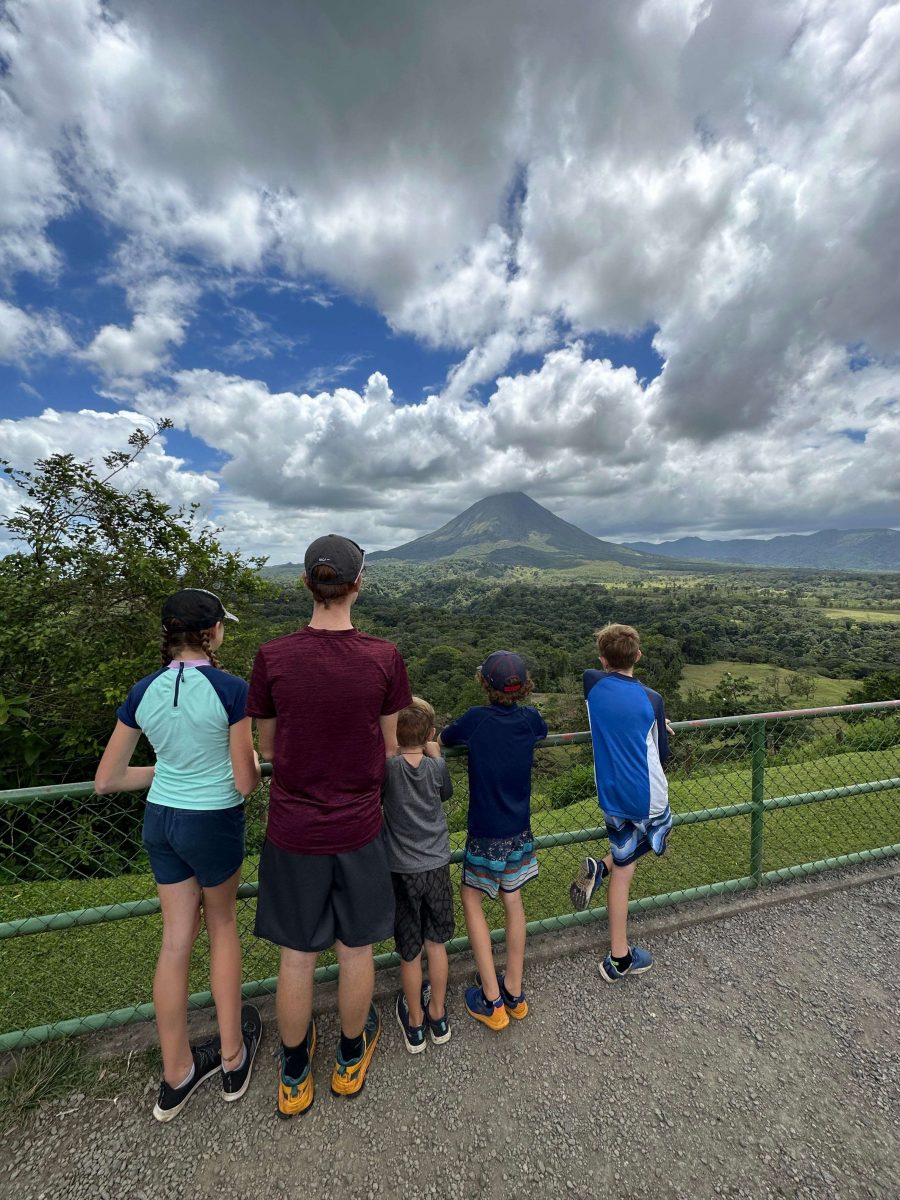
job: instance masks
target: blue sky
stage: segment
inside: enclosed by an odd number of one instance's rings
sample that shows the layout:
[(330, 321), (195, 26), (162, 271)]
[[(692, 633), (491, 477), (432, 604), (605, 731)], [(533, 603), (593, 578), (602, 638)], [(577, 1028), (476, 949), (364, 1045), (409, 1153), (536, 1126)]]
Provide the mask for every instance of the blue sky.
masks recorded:
[(112, 9), (96, 0), (12, 0), (0, 17), (0, 430), (4, 456), (23, 466), (59, 449), (97, 458), (126, 442), (130, 428), (168, 415), (177, 423), (130, 473), (175, 504), (196, 500), (227, 542), (284, 561), (327, 524), (383, 548), (430, 530), (490, 491), (521, 490), (600, 537), (750, 536), (898, 523), (900, 284), (896, 230), (899, 10), (889, 3), (763, 0), (752, 6), (673, 0), (571, 4), (566, 28), (538, 1), (438, 8), (401, 0), (350, 14), (335, 5), (272, 6), (128, 0)]

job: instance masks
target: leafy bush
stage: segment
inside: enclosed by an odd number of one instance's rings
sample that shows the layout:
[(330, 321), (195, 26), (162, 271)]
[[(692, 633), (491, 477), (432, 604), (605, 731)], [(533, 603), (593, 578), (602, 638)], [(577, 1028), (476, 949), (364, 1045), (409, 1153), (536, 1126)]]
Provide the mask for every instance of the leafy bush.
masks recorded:
[(574, 767), (546, 784), (544, 792), (550, 809), (562, 809), (576, 803), (596, 798), (596, 786), (593, 765), (583, 764)]

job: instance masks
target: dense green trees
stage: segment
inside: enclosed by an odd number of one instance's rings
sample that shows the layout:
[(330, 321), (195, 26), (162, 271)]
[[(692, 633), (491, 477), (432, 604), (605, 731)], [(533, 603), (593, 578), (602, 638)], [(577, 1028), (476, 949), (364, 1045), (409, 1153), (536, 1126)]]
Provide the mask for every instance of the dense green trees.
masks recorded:
[[(23, 503), (4, 523), (21, 549), (0, 560), (0, 691), (0, 788), (91, 777), (102, 745), (114, 723), (114, 710), (133, 682), (159, 665), (159, 610), (166, 595), (181, 586), (207, 586), (241, 612), (270, 587), (259, 577), (258, 562), (224, 550), (193, 508), (173, 510), (147, 489), (118, 487), (130, 464), (168, 423), (163, 421), (152, 435), (138, 429), (131, 437), (129, 448), (106, 457), (104, 472), (70, 454), (50, 456), (28, 473), (4, 464), (5, 475), (21, 490)], [(222, 658), (246, 672), (261, 633), (250, 620), (229, 636)]]

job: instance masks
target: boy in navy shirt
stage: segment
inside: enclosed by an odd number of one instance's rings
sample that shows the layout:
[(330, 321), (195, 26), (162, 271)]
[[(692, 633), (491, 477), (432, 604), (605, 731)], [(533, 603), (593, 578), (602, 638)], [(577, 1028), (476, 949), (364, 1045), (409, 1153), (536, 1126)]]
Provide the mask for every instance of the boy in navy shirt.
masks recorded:
[(669, 756), (667, 724), (662, 697), (634, 677), (634, 667), (641, 657), (638, 631), (628, 625), (610, 624), (597, 632), (597, 647), (603, 671), (587, 670), (583, 678), (593, 749), (596, 785), (610, 843), (610, 853), (601, 861), (585, 857), (569, 892), (575, 909), (586, 910), (594, 889), (606, 876), (611, 874), (608, 899), (611, 951), (599, 966), (601, 975), (608, 983), (649, 970), (653, 962), (650, 952), (627, 943), (627, 920), (630, 885), (638, 858), (650, 850), (659, 855), (663, 854), (672, 825), (667, 780), (662, 768)]
[[(471, 708), (443, 730), (439, 741), (445, 746), (465, 745), (468, 749), (469, 802), (468, 827), (461, 892), (467, 928), (478, 970), (475, 986), (466, 989), (465, 1006), (469, 1015), (496, 1031), (509, 1025), (509, 1016), (522, 1020), (529, 1012), (522, 985), (527, 922), (519, 889), (539, 872), (530, 825), (531, 776), (534, 746), (547, 735), (547, 725), (534, 707), (519, 707), (518, 701), (526, 699), (534, 688), (523, 659), (508, 651), (495, 651), (481, 665), (477, 677), (487, 695), (488, 704)], [(482, 905), (485, 896), (495, 900), (499, 894), (504, 905), (507, 949), (506, 973), (498, 977), (494, 967), (490, 932)]]

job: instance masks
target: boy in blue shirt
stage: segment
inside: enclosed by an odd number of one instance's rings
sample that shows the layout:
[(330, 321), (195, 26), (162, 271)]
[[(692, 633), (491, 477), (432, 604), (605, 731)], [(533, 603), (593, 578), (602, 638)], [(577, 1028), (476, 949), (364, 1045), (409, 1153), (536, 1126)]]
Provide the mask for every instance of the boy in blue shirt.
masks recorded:
[[(470, 800), (461, 892), (467, 928), (478, 970), (475, 986), (466, 990), (465, 1002), (468, 1014), (495, 1031), (508, 1026), (510, 1016), (521, 1020), (529, 1012), (522, 986), (526, 933), (526, 923), (520, 888), (539, 873), (530, 826), (531, 776), (534, 746), (548, 734), (547, 725), (534, 707), (519, 707), (518, 701), (526, 699), (534, 688), (523, 659), (510, 651), (495, 651), (483, 662), (476, 677), (486, 692), (488, 704), (471, 708), (444, 729), (439, 740), (443, 746), (467, 745)], [(498, 977), (494, 967), (489, 927), (482, 906), (485, 896), (495, 900), (499, 894), (504, 905), (507, 949), (506, 972)]]
[(630, 885), (638, 858), (650, 850), (663, 855), (672, 826), (667, 780), (662, 768), (669, 756), (667, 724), (662, 697), (633, 676), (635, 666), (641, 657), (639, 633), (628, 625), (610, 624), (597, 632), (597, 647), (603, 670), (585, 670), (583, 681), (593, 748), (596, 785), (610, 843), (610, 853), (601, 861), (585, 857), (569, 892), (575, 909), (586, 910), (594, 889), (606, 876), (610, 876), (608, 903), (611, 950), (599, 967), (601, 976), (609, 983), (650, 970), (653, 960), (650, 952), (627, 943), (627, 922)]

